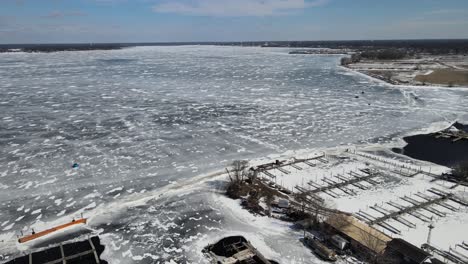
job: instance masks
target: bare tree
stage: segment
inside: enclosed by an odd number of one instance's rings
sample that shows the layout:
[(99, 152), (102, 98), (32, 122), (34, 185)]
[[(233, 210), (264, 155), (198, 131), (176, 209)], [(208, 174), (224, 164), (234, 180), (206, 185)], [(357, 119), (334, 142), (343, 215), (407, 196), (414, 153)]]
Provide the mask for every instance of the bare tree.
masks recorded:
[(361, 229), (359, 235), (361, 239), (361, 243), (368, 249), (367, 255), (366, 253), (367, 261), (371, 264), (394, 264), (399, 263), (398, 260), (391, 255), (385, 254), (385, 251), (388, 241), (382, 238), (383, 234), (379, 231), (371, 227), (367, 229)]
[(229, 176), (230, 180), (230, 182), (227, 188), (227, 194), (232, 198), (236, 199), (243, 195), (245, 191), (243, 187), (244, 183), (244, 179), (247, 173), (248, 163), (248, 161), (242, 160), (235, 160), (231, 165), (231, 169), (226, 168), (226, 170)]
[(340, 230), (342, 230), (347, 227), (345, 226), (351, 225), (351, 221), (349, 220), (349, 216), (346, 215), (341, 213), (335, 213), (328, 216), (327, 222), (331, 224), (335, 229)]
[(252, 167), (250, 167), (246, 173), (249, 183), (253, 183), (257, 178), (258, 174), (258, 171)]
[(333, 214), (339, 213), (339, 211), (334, 209), (332, 204), (328, 201), (324, 200), (319, 197), (312, 197), (309, 193), (305, 192), (306, 193), (301, 193), (296, 196), (297, 201), (301, 203), (301, 211), (311, 214), (314, 221), (316, 223), (320, 222), (320, 217), (324, 218), (328, 217)]
[(247, 169), (249, 164), (247, 160), (234, 160), (231, 166), (232, 167), (231, 171), (233, 175), (234, 180), (239, 183), (242, 183), (247, 174)]
[(269, 217), (271, 214), (271, 204), (272, 204), (274, 200), (274, 196), (271, 192), (267, 192), (265, 196), (265, 202), (267, 206), (268, 212)]
[(314, 219), (317, 224), (322, 220), (326, 219), (331, 216), (329, 215), (334, 215), (338, 213), (338, 212), (335, 208), (335, 206), (331, 201), (327, 200), (313, 200), (313, 202), (311, 206)]
[(300, 203), (301, 208), (301, 212), (304, 213), (306, 208), (306, 204), (308, 199), (307, 198), (307, 193), (302, 192), (295, 195), (296, 200)]

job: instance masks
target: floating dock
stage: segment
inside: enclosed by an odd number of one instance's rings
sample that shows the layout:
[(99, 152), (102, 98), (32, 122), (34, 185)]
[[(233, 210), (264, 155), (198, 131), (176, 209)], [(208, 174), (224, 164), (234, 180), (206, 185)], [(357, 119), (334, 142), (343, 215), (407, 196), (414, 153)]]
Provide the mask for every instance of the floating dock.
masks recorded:
[(361, 211), (356, 213), (356, 217), (366, 222), (370, 225), (378, 225), (395, 234), (401, 234), (401, 231), (389, 224), (386, 220), (394, 220), (409, 228), (416, 228), (416, 224), (402, 217), (406, 214), (410, 215), (424, 222), (428, 223), (432, 221), (432, 218), (420, 213), (419, 210), (424, 210), (438, 217), (446, 217), (447, 213), (441, 211), (432, 206), (437, 205), (454, 212), (459, 210), (446, 202), (450, 200), (463, 206), (468, 206), (468, 203), (455, 195), (435, 188), (432, 188), (427, 191), (435, 195), (431, 196), (427, 194), (419, 192), (414, 195), (422, 199), (421, 200), (417, 200), (412, 197), (406, 196), (406, 195), (399, 198), (410, 205), (403, 205), (394, 201), (389, 201), (385, 203), (394, 208), (393, 210), (387, 209), (377, 204), (369, 207), (371, 209), (381, 214), (383, 216), (374, 216)]

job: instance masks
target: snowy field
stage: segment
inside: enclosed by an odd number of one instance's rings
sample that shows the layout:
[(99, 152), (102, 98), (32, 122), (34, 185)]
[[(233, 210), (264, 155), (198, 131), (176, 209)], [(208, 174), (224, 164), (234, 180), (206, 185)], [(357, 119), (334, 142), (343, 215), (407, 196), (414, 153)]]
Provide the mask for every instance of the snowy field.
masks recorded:
[[(0, 57), (0, 259), (22, 250), (47, 245), (20, 246), (15, 243), (17, 234), (69, 221), (82, 213), (91, 220), (86, 230), (76, 230), (76, 234), (83, 236), (88, 232), (101, 234), (107, 247), (106, 257), (116, 263), (201, 263), (200, 247), (225, 235), (223, 230), (243, 233), (270, 258), (289, 263), (301, 263), (314, 256), (298, 244), (296, 232), (273, 227), (282, 223), (261, 218), (257, 224), (248, 216), (238, 216), (239, 206), (220, 197), (212, 188), (222, 185), (213, 173), (235, 159), (275, 158), (281, 152), (293, 157), (296, 151), (359, 144), (384, 144), (398, 141), (400, 137), (424, 128), (432, 128), (432, 124), (446, 125), (455, 120), (468, 121), (468, 92), (458, 90), (397, 88), (384, 85), (352, 73), (338, 66), (339, 56), (289, 55), (286, 49), (193, 46), (178, 47), (142, 47), (110, 51), (64, 52), (45, 54), (3, 53)], [(266, 221), (271, 221), (255, 236), (247, 234)], [(74, 162), (81, 164), (78, 169), (71, 168)]]

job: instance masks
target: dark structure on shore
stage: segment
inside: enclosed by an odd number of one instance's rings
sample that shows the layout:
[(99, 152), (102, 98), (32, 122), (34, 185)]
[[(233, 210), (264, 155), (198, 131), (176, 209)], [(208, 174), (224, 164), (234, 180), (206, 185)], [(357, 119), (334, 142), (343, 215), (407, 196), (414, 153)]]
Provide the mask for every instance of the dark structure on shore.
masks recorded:
[(386, 256), (390, 259), (397, 261), (397, 263), (408, 264), (418, 264), (425, 263), (432, 255), (414, 245), (402, 239), (398, 238), (394, 238), (393, 240), (387, 243), (387, 247), (385, 253)]
[(77, 263), (75, 264), (81, 263), (92, 264), (96, 263), (107, 264), (108, 262), (100, 259), (100, 256), (104, 250), (105, 246), (101, 245), (99, 237), (95, 236), (86, 240), (56, 246), (42, 251), (36, 252), (17, 258), (5, 263), (6, 264), (25, 264), (66, 263), (70, 264)]

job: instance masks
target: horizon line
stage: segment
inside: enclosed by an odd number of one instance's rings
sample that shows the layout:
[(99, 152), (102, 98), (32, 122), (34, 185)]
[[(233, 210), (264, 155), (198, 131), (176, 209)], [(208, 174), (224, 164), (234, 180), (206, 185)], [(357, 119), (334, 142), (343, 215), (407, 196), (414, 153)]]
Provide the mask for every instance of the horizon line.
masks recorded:
[(20, 45), (102, 45), (106, 44), (123, 45), (131, 45), (154, 44), (158, 44), (162, 45), (166, 44), (182, 44), (180, 45), (189, 44), (221, 44), (244, 43), (269, 43), (273, 42), (278, 43), (311, 42), (355, 42), (359, 41), (366, 42), (400, 41), (468, 41), (468, 38), (415, 38), (413, 39), (354, 39), (332, 40), (249, 40), (227, 41), (166, 41), (144, 42), (57, 42), (19, 43), (0, 43), (0, 46), (15, 45), (19, 46)]

